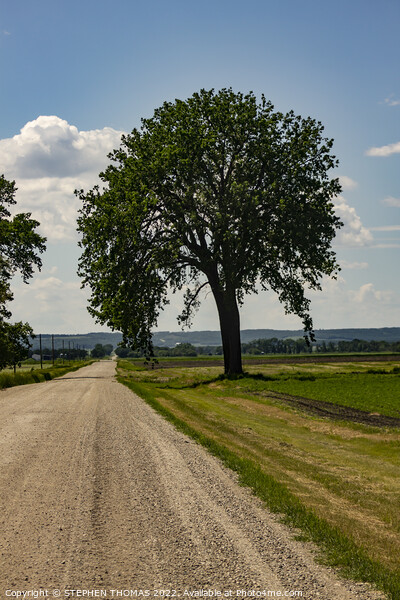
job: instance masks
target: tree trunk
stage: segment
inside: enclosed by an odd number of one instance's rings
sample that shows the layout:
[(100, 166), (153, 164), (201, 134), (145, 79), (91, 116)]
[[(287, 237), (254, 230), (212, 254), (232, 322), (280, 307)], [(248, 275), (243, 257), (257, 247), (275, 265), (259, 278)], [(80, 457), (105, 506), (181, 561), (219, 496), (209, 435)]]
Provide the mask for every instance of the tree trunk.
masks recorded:
[(223, 348), (225, 373), (227, 375), (235, 375), (243, 373), (242, 366), (241, 351), (240, 328), (240, 319), (235, 290), (224, 290), (212, 287), (213, 294), (215, 299), (218, 311)]

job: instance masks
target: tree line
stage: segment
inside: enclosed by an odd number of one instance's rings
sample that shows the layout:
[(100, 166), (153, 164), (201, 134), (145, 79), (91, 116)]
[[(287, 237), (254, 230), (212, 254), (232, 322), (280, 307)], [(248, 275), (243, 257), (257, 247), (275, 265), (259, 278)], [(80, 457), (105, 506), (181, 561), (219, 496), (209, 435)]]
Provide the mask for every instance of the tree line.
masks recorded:
[(393, 342), (372, 340), (370, 341), (355, 339), (351, 341), (343, 341), (323, 343), (317, 345), (318, 352), (344, 352), (342, 353), (351, 352), (387, 352), (400, 353), (400, 341)]
[[(308, 344), (303, 338), (295, 339), (280, 339), (275, 337), (267, 339), (259, 339), (246, 343), (241, 344), (242, 355), (292, 354), (315, 353), (335, 353), (380, 352), (389, 352), (400, 353), (400, 342), (370, 341), (355, 339), (351, 341), (325, 342)], [(173, 347), (154, 346), (154, 354), (155, 358), (168, 357), (191, 357), (208, 355), (223, 356), (223, 346), (195, 346), (189, 343), (180, 343)], [(140, 358), (145, 356), (144, 351), (118, 346), (115, 351), (119, 358)]]
[[(94, 358), (102, 358), (111, 355), (113, 348), (113, 344), (107, 344), (103, 345), (99, 343), (90, 351), (83, 348), (63, 348), (51, 349), (47, 347), (42, 348), (42, 352), (43, 360), (51, 360), (54, 356), (54, 359), (59, 359), (74, 360), (87, 358), (89, 355)], [(36, 347), (32, 349), (26, 348), (26, 358), (31, 358), (35, 355), (40, 355), (40, 348)]]

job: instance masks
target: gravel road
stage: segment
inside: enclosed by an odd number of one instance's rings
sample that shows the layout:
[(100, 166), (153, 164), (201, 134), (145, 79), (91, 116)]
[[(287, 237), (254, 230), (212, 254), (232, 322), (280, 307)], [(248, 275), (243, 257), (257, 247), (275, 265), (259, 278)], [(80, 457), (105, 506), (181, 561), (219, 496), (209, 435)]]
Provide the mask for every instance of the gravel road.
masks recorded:
[(326, 600), (375, 599), (382, 596), (363, 585), (343, 581), (314, 561), (310, 546), (300, 542), (245, 489), (237, 485), (236, 477), (203, 449), (175, 429), (129, 390), (115, 381), (115, 362), (107, 361), (97, 363), (50, 382), (19, 387), (0, 392), (1, 538), (0, 599), (24, 590), (30, 598), (36, 589), (51, 598), (59, 589), (61, 597), (105, 595), (109, 598), (133, 597), (138, 589), (143, 595), (187, 597), (221, 593), (221, 597), (248, 597), (261, 592), (302, 592), (302, 598)]

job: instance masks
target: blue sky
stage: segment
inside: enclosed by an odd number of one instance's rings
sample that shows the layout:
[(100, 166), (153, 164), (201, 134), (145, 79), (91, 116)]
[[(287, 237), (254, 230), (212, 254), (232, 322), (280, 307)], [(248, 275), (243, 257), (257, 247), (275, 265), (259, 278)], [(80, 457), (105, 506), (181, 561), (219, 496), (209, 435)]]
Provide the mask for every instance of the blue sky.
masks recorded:
[[(118, 146), (121, 132), (128, 132), (166, 100), (183, 99), (202, 88), (233, 87), (235, 91), (262, 93), (281, 111), (294, 110), (298, 115), (311, 116), (324, 123), (326, 136), (335, 138), (334, 151), (341, 164), (333, 175), (342, 177), (343, 191), (335, 204), (345, 224), (334, 245), (343, 268), (338, 281), (324, 281), (323, 292), (311, 295), (315, 328), (400, 326), (400, 283), (398, 278), (400, 251), (400, 3), (396, 0), (349, 0), (345, 1), (305, 0), (190, 1), (132, 0), (0, 0), (0, 67), (2, 87), (0, 97), (0, 173), (17, 182), (18, 209), (31, 211), (49, 240), (43, 269), (27, 286), (14, 280), (13, 318), (29, 321), (37, 332), (83, 332), (101, 329), (86, 313), (86, 292), (81, 290), (76, 273), (79, 251), (74, 227), (78, 205), (72, 191), (79, 186), (87, 189), (96, 183), (98, 174), (107, 164), (107, 152)], [(242, 328), (299, 328), (299, 319), (286, 315), (273, 295), (261, 294), (247, 299), (242, 311)], [(218, 329), (216, 313), (211, 298), (206, 298), (194, 322), (194, 329)], [(158, 323), (161, 329), (176, 330), (180, 301), (176, 295)]]

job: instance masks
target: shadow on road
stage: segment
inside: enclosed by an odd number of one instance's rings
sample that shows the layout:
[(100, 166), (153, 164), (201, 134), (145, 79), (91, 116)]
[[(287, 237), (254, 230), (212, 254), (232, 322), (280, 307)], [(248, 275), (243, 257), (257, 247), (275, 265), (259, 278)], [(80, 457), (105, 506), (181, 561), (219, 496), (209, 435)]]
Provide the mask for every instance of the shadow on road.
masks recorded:
[(59, 381), (70, 380), (89, 379), (113, 379), (113, 376), (86, 376), (68, 377), (64, 377), (63, 376), (56, 378), (52, 379), (52, 381)]

